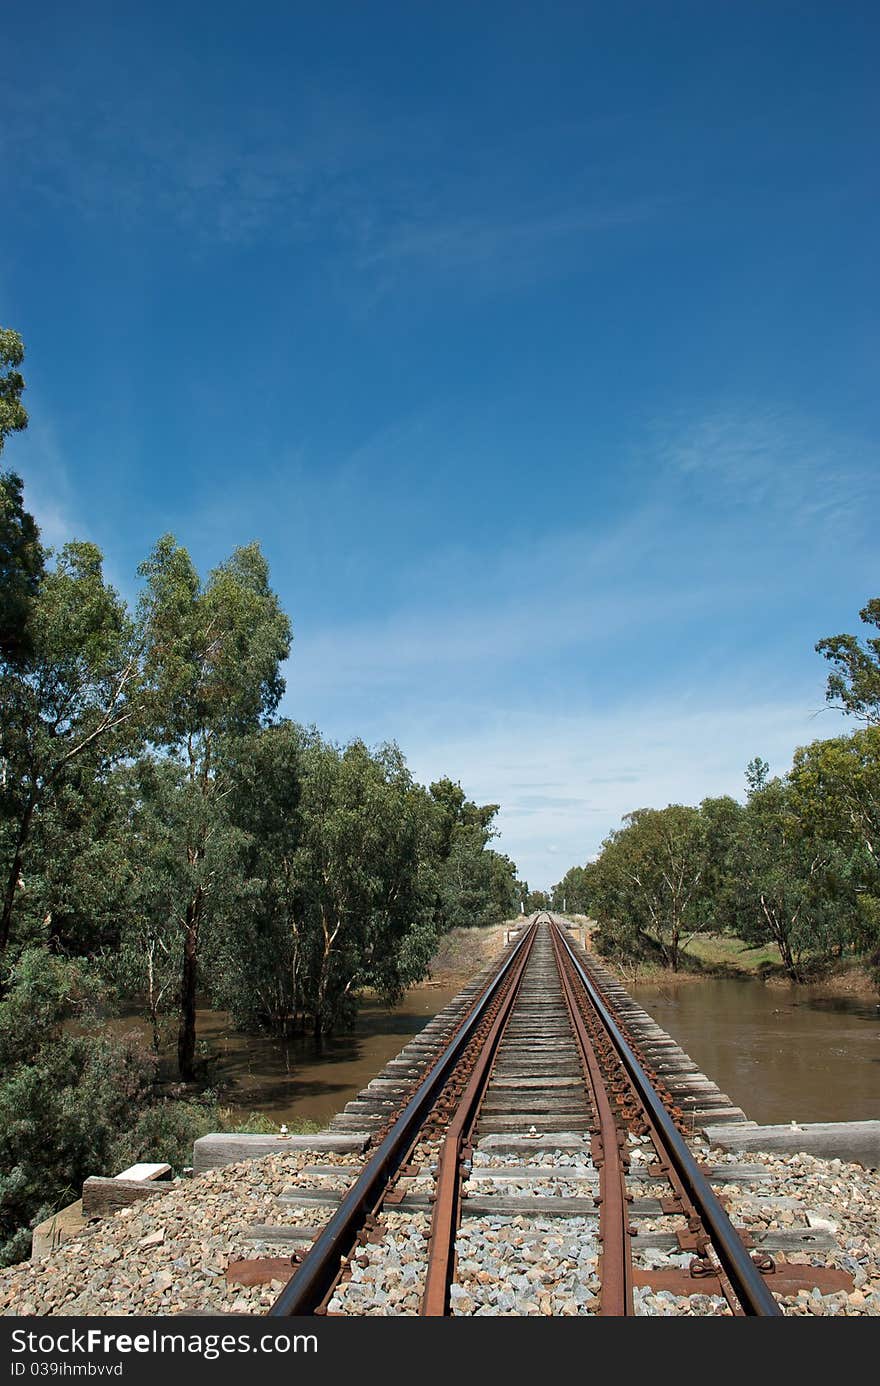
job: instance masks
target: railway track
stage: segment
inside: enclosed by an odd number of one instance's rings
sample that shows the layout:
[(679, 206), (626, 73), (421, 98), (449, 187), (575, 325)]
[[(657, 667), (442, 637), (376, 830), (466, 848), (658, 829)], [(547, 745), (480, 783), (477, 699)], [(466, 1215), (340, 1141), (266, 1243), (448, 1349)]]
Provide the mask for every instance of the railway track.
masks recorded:
[(310, 1244), (269, 1312), (273, 1316), (383, 1312), (444, 1316), (476, 1314), (634, 1315), (648, 1294), (668, 1296), (684, 1313), (771, 1316), (781, 1313), (775, 1294), (792, 1293), (810, 1267), (779, 1266), (734, 1228), (687, 1142), (688, 1114), (674, 1076), (658, 1074), (650, 1026), (630, 1027), (621, 996), (596, 976), (557, 918), (540, 914), (513, 941), (424, 1072), (406, 1077), (397, 1091), (383, 1094), (361, 1171), (328, 1170), (330, 1218)]

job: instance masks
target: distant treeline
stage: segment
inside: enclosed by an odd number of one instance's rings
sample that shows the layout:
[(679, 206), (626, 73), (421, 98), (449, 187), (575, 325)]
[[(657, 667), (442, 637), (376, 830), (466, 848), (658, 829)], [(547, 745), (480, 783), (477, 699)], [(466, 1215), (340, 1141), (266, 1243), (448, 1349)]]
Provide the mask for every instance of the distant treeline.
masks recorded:
[[(589, 913), (601, 923), (597, 944), (607, 953), (631, 960), (659, 953), (671, 969), (679, 968), (682, 945), (698, 932), (726, 932), (752, 943), (775, 944), (788, 977), (801, 980), (806, 963), (846, 954), (862, 957), (880, 983), (880, 638), (843, 635), (821, 640), (816, 647), (834, 666), (826, 687), (827, 699), (866, 724), (849, 734), (814, 742), (796, 751), (790, 770), (771, 779), (768, 765), (758, 757), (747, 766), (745, 804), (731, 797), (707, 798), (697, 807), (678, 805), (634, 810), (604, 841), (596, 861), (572, 868), (551, 892), (554, 908)], [(859, 614), (867, 627), (880, 628), (880, 599), (871, 600)]]
[[(456, 925), (489, 924), (511, 916), (523, 895), (513, 862), (490, 848), (498, 805), (476, 805), (447, 777), (425, 788), (414, 781), (396, 745), (330, 744), (317, 731), (277, 716), (292, 636), (258, 544), (239, 548), (204, 580), (173, 536), (162, 537), (139, 570), (141, 593), (133, 610), (104, 579), (101, 551), (92, 543), (71, 542), (55, 554), (44, 547), (16, 473), (0, 473), (0, 1264), (27, 1252), (29, 1223), (78, 1189), (84, 1176), (145, 1155), (179, 1162), (204, 1111), (159, 1101), (155, 1080), (161, 1031), (176, 1026), (179, 1077), (191, 1081), (199, 1070), (196, 997), (229, 1009), (239, 1024), (281, 1034), (306, 1029), (317, 1035), (351, 1024), (360, 994), (369, 987), (390, 1003), (424, 973), (440, 932)], [(16, 333), (0, 329), (0, 443), (28, 422), (21, 403), (23, 347)], [(97, 1019), (122, 999), (141, 1008), (151, 1043), (115, 1041)]]

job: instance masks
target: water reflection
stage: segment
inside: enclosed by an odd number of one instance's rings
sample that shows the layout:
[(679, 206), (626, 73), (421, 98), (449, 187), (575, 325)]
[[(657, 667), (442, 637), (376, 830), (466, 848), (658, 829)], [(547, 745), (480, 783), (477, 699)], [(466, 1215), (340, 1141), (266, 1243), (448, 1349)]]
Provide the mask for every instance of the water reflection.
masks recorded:
[[(792, 990), (749, 979), (706, 979), (627, 988), (749, 1118), (762, 1122), (880, 1119), (880, 1007), (869, 1001), (828, 996), (817, 989)], [(327, 1037), (319, 1043), (307, 1035), (284, 1041), (235, 1031), (226, 1012), (198, 1010), (198, 1032), (201, 1050), (208, 1055), (208, 1080), (222, 1102), (242, 1118), (259, 1111), (278, 1124), (304, 1118), (325, 1125), (459, 990), (433, 985), (413, 988), (399, 1006), (389, 1011), (373, 1000), (364, 1001), (354, 1032)], [(146, 1028), (131, 1018), (110, 1023), (113, 1028)], [(173, 1042), (167, 1052), (166, 1078), (174, 1078)]]
[(242, 1116), (259, 1111), (277, 1123), (303, 1118), (325, 1125), (425, 1024), (457, 994), (458, 987), (425, 986), (411, 989), (400, 1005), (389, 1011), (374, 1000), (363, 1001), (354, 1032), (325, 1037), (319, 1042), (309, 1035), (283, 1040), (235, 1031), (226, 1012), (199, 1010), (197, 1018), (199, 1041), (209, 1053), (208, 1078), (223, 1104)]

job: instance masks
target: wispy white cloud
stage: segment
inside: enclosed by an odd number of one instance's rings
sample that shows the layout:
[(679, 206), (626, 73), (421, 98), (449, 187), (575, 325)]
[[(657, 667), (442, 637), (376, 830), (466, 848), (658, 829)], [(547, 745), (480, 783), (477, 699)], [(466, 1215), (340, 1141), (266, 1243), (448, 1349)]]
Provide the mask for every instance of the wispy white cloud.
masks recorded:
[(367, 251), (361, 260), (366, 265), (394, 262), (400, 265), (408, 261), (420, 268), (428, 266), (454, 272), (470, 268), (496, 266), (512, 258), (527, 259), (536, 253), (551, 254), (572, 239), (579, 242), (596, 233), (643, 221), (656, 214), (656, 204), (641, 203), (596, 204), (555, 211), (542, 216), (463, 216), (450, 220), (441, 218), (410, 220), (389, 232), (379, 245)]
[(745, 765), (757, 753), (769, 761), (774, 774), (786, 771), (795, 747), (818, 737), (836, 735), (845, 724), (836, 713), (817, 720), (808, 698), (786, 702), (727, 703), (709, 698), (706, 705), (687, 708), (656, 702), (648, 694), (611, 710), (583, 709), (556, 716), (507, 707), (496, 714), (474, 713), (468, 727), (455, 734), (425, 736), (412, 724), (401, 743), (416, 776), (426, 783), (443, 773), (459, 774), (466, 792), (479, 801), (501, 802), (497, 847), (511, 856), (530, 883), (546, 888), (560, 878), (569, 866), (586, 862), (627, 812), (639, 807), (699, 802), (706, 797), (727, 794), (743, 798)]
[(370, 195), (363, 174), (389, 140), (387, 133), (378, 133), (365, 111), (346, 108), (340, 98), (334, 111), (317, 95), (303, 94), (298, 112), (274, 112), (255, 101), (232, 122), (223, 108), (192, 105), (185, 77), (170, 68), (154, 74), (150, 90), (112, 90), (112, 76), (102, 72), (100, 89), (84, 99), (76, 75), (66, 84), (24, 85), (9, 77), (1, 100), (7, 173), (17, 179), (20, 187), (53, 205), (69, 207), (86, 220), (109, 218), (130, 226), (142, 221), (177, 224), (200, 242), (251, 243), (259, 238), (286, 241), (331, 228), (343, 233), (355, 206)]
[(796, 410), (743, 402), (703, 410), (695, 420), (665, 419), (655, 427), (658, 455), (666, 473), (703, 500), (710, 499), (719, 507), (729, 506), (777, 515), (782, 511), (788, 524), (802, 529), (812, 527), (838, 535), (841, 530), (867, 522), (873, 526), (880, 500), (880, 458), (876, 444), (859, 437), (833, 432), (821, 421)]
[[(779, 658), (787, 633), (751, 645), (711, 641), (727, 621), (776, 604), (783, 620), (796, 594), (799, 619), (806, 620), (809, 594), (828, 584), (812, 562), (819, 546), (848, 537), (851, 559), (864, 539), (864, 505), (874, 493), (869, 449), (786, 412), (732, 409), (707, 413), (688, 426), (672, 420), (656, 438), (639, 504), (607, 522), (600, 536), (591, 529), (568, 528), (542, 537), (524, 554), (501, 545), (481, 558), (481, 582), (439, 604), (425, 603), (423, 589), (381, 618), (301, 631), (290, 681), (289, 708), (331, 709), (337, 727), (397, 737), (420, 779), (451, 772), (477, 798), (502, 803), (500, 844), (535, 882), (550, 884), (571, 864), (585, 861), (624, 814), (637, 807), (741, 792), (747, 760), (760, 753), (782, 772), (797, 744), (838, 732), (840, 720), (823, 706), (823, 669), (786, 671)], [(620, 661), (660, 632), (661, 648), (632, 685), (613, 673)], [(797, 645), (808, 661), (821, 630), (809, 628)], [(862, 498), (853, 508), (834, 496)], [(444, 568), (436, 550), (431, 561), (440, 575)]]
[[(421, 781), (452, 773), (475, 799), (501, 803), (499, 848), (509, 853), (532, 884), (550, 885), (571, 865), (586, 861), (625, 813), (639, 806), (698, 801), (709, 794), (742, 793), (745, 763), (757, 753), (784, 771), (797, 744), (837, 733), (841, 720), (822, 708), (822, 668), (796, 688), (778, 677), (776, 652), (731, 649), (708, 671), (678, 634), (696, 622), (706, 632), (753, 603), (766, 603), (773, 585), (799, 591), (799, 603), (823, 578), (808, 563), (829, 529), (857, 540), (873, 493), (869, 449), (781, 412), (728, 409), (658, 432), (638, 504), (608, 516), (603, 527), (564, 525), (531, 543), (526, 562), (520, 545), (500, 541), (480, 556), (479, 573), (461, 578), (462, 553), (437, 537), (425, 554), (409, 553), (393, 598), (367, 605), (363, 619), (322, 620), (288, 601), (297, 631), (284, 710), (336, 737), (396, 738)], [(406, 452), (420, 425), (412, 420), (387, 431), (342, 461), (331, 484), (315, 482), (306, 456), (299, 453), (263, 492), (280, 511), (284, 484), (294, 486), (307, 525), (313, 501), (332, 513), (356, 511), (385, 448)], [(49, 543), (88, 533), (64, 452), (51, 428), (37, 421), (17, 443), (31, 503)], [(634, 685), (617, 683), (616, 661), (659, 630), (667, 651)], [(188, 520), (190, 532), (224, 521), (209, 496)], [(799, 563), (791, 566), (785, 544), (789, 527), (798, 528)], [(837, 497), (860, 497), (854, 513), (841, 502), (829, 513), (825, 485)], [(779, 574), (766, 562), (768, 532), (784, 560)], [(558, 688), (544, 670), (567, 659), (567, 681)], [(224, 499), (240, 528), (244, 517), (228, 494)], [(693, 540), (704, 528), (701, 557)], [(357, 557), (347, 567), (356, 582)]]
[[(681, 583), (677, 590), (616, 592), (600, 582), (600, 569), (586, 549), (578, 565), (568, 564), (567, 581), (561, 581), (559, 565), (539, 577), (520, 570), (516, 584), (502, 595), (457, 592), (453, 603), (442, 606), (432, 601), (411, 609), (400, 609), (383, 619), (310, 628), (307, 614), (300, 623), (295, 661), (290, 670), (291, 687), (299, 698), (315, 699), (342, 689), (354, 697), (367, 691), (408, 689), (413, 696), (426, 678), (437, 692), (486, 669), (539, 669), (541, 660), (588, 643), (599, 649), (606, 640), (627, 629), (631, 637), (662, 620), (671, 623), (717, 607), (720, 590), (706, 584)], [(497, 579), (489, 583), (497, 594)]]
[[(329, 101), (317, 81), (279, 99), (267, 96), (237, 105), (234, 123), (217, 103), (194, 105), (185, 75), (171, 67), (156, 74), (149, 92), (116, 89), (104, 71), (97, 93), (80, 71), (66, 85), (16, 82), (14, 60), (0, 98), (6, 175), (17, 187), (17, 201), (74, 213), (85, 222), (121, 225), (128, 233), (168, 226), (186, 235), (189, 253), (258, 245), (307, 247), (315, 265), (342, 264), (344, 284), (334, 286), (356, 316), (364, 313), (405, 281), (410, 286), (427, 273), (466, 276), (472, 292), (569, 272), (582, 260), (585, 243), (613, 230), (655, 218), (662, 201), (641, 195), (613, 197), (568, 176), (541, 190), (541, 210), (536, 213), (534, 189), (523, 189), (521, 165), (500, 148), (469, 149), (450, 162), (445, 146), (460, 147), (462, 135), (450, 113), (448, 130), (390, 123), (376, 116), (368, 99), (336, 90)], [(577, 140), (578, 130), (562, 129), (561, 138)]]

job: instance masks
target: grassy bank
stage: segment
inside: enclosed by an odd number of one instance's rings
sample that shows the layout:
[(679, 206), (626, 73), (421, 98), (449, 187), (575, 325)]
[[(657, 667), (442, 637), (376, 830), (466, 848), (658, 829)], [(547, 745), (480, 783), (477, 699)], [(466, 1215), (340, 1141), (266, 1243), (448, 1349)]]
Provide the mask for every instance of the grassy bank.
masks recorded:
[[(700, 934), (691, 939), (681, 951), (678, 979), (697, 981), (705, 977), (754, 978), (771, 985), (794, 985), (785, 973), (778, 948), (773, 944), (753, 945), (737, 937), (723, 934)], [(880, 987), (861, 958), (839, 958), (816, 955), (802, 958), (802, 982), (833, 995), (875, 999), (880, 993)], [(673, 974), (659, 959), (625, 963), (609, 955), (603, 955), (603, 961), (627, 983), (648, 983), (668, 978)]]

